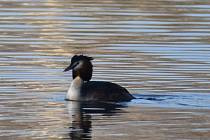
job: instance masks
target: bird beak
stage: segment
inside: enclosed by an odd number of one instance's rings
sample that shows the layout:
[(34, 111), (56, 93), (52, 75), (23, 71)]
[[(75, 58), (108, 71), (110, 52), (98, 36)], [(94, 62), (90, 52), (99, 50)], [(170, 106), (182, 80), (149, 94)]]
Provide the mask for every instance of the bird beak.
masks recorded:
[(76, 62), (74, 63), (73, 64), (71, 63), (66, 69), (65, 68), (63, 72), (65, 72), (73, 69), (80, 63)]
[(66, 68), (65, 68), (63, 72), (69, 71), (69, 70), (73, 69), (73, 65), (71, 64)]

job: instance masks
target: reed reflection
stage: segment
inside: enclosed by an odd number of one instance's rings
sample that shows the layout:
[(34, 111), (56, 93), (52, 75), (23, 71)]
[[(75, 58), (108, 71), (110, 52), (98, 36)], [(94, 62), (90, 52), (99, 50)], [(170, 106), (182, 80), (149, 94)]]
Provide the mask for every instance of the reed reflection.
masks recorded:
[(68, 101), (66, 105), (68, 110), (70, 123), (70, 130), (69, 135), (70, 139), (74, 140), (77, 139), (91, 139), (92, 125), (92, 120), (93, 122), (92, 116), (99, 114), (103, 116), (112, 116), (117, 115), (117, 111), (118, 112), (122, 109), (120, 108), (127, 107), (124, 105), (111, 103), (95, 102), (82, 102), (72, 101)]

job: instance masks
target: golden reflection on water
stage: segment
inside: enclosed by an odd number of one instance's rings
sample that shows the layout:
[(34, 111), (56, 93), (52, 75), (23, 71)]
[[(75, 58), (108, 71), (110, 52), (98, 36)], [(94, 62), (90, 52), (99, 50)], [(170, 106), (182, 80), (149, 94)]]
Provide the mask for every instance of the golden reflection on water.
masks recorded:
[[(118, 0), (99, 1), (95, 0), (84, 1), (66, 0), (38, 0), (0, 1), (0, 79), (0, 139), (55, 139), (70, 138), (75, 131), (84, 136), (82, 131), (72, 130), (69, 128), (75, 125), (81, 127), (81, 122), (91, 123), (91, 130), (86, 134), (94, 139), (188, 139), (209, 139), (209, 113), (210, 71), (210, 33), (210, 2), (194, 0), (185, 1), (151, 0), (132, 0), (128, 1)], [(120, 108), (113, 114), (105, 112), (101, 113), (95, 112), (91, 114), (84, 113), (84, 120), (79, 123), (70, 121), (71, 117), (68, 112), (68, 106), (63, 99), (71, 79), (71, 74), (62, 74), (63, 69), (69, 62), (70, 57), (76, 53), (94, 56), (94, 80), (105, 80), (118, 83), (126, 87), (137, 96), (150, 94), (155, 100), (151, 101), (146, 96), (141, 100), (134, 101), (126, 107)], [(169, 98), (152, 96), (156, 94), (167, 95), (173, 95)], [(155, 108), (149, 107), (146, 105), (161, 106), (166, 108)], [(174, 108), (167, 109), (170, 105)]]

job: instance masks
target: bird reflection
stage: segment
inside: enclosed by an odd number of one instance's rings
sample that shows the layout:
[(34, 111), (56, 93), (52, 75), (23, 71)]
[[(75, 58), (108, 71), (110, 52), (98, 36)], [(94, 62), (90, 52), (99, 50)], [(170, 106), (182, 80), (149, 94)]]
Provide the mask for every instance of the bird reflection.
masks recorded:
[(69, 136), (71, 140), (81, 140), (85, 139), (86, 140), (90, 140), (91, 138), (92, 125), (91, 121), (91, 115), (98, 114), (100, 114), (104, 116), (109, 116), (116, 115), (116, 112), (120, 112), (118, 111), (121, 110), (122, 107), (126, 107), (124, 105), (113, 103), (92, 102), (84, 102), (72, 101), (68, 101), (67, 104), (68, 111), (69, 115), (70, 123), (70, 129)]

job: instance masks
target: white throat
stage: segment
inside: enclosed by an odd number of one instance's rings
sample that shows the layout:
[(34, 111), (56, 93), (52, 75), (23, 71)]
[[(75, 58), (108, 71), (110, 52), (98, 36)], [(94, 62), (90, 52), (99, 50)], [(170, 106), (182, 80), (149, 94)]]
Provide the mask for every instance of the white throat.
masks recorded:
[(70, 86), (67, 94), (66, 97), (67, 100), (75, 100), (76, 101), (81, 100), (81, 90), (83, 82), (83, 81), (78, 75), (72, 82)]

